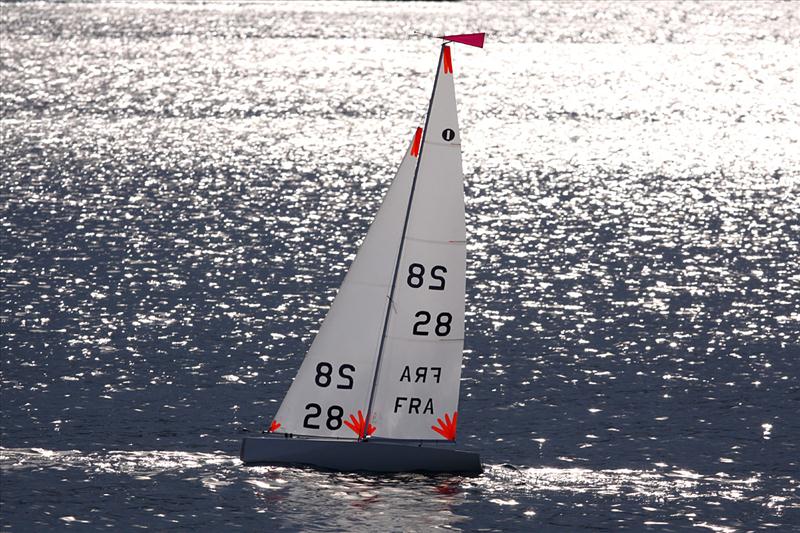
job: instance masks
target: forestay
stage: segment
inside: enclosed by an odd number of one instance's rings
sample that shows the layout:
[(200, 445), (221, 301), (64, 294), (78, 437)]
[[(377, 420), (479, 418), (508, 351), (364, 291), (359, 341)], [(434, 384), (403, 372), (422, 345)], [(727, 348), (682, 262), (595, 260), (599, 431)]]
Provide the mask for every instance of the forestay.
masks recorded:
[(376, 429), (373, 436), (398, 439), (455, 439), (464, 332), (465, 270), (465, 221), (461, 151), (450, 49), (443, 46), (423, 140), (405, 237), (402, 243), (394, 290), (379, 367), (371, 420)]
[(375, 372), (375, 367), (393, 274), (397, 258), (422, 132), (419, 128), (407, 152), (376, 216), (272, 424), (271, 431), (304, 435), (357, 439), (364, 431), (366, 412)]

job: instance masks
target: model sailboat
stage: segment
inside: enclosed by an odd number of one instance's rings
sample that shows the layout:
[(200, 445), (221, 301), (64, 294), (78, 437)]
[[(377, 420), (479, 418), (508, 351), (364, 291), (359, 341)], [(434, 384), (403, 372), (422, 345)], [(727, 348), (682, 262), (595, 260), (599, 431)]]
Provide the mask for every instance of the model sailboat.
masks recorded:
[(418, 128), (395, 177), (321, 327), (271, 425), (268, 437), (243, 439), (240, 458), (247, 464), (301, 464), (346, 471), (404, 472), (409, 471), (478, 473), (482, 470), (478, 453), (455, 450), (464, 331), (466, 240), (460, 131), (458, 125), (450, 41), (483, 47), (483, 34), (445, 36), (424, 129)]

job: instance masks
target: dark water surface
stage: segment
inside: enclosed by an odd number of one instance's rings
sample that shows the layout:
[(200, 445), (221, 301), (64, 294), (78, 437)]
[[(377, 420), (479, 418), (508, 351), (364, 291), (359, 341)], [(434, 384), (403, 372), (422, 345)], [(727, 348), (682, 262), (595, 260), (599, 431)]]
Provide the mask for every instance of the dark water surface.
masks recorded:
[[(583, 3), (526, 4), (116, 5), (2, 5), (0, 196), (2, 359), (1, 526), (8, 530), (74, 529), (327, 530), (683, 530), (699, 526), (720, 532), (800, 529), (800, 101), (798, 89), (800, 10), (793, 2)], [(239, 465), (238, 439), (263, 429), (276, 410), (417, 125), (422, 123), (438, 50), (431, 41), (408, 36), (413, 31), (489, 31), (487, 50), (453, 50), (462, 128), (469, 232), (467, 334), (459, 434), (462, 444), (482, 450), (487, 472), (479, 478), (403, 476), (377, 477)]]

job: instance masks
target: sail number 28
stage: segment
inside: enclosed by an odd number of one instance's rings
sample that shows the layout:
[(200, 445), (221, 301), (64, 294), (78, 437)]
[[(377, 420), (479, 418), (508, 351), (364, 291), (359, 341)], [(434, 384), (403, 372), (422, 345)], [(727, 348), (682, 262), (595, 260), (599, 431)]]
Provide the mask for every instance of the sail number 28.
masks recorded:
[[(419, 263), (410, 263), (408, 270), (407, 283), (409, 287), (417, 289), (424, 285), (425, 266)], [(426, 287), (430, 290), (444, 290), (446, 281), (443, 274), (447, 273), (447, 268), (441, 265), (436, 265), (431, 268), (430, 273), (433, 282)], [(449, 335), (451, 328), (452, 315), (447, 312), (441, 312), (436, 318), (433, 330), (437, 336), (445, 336)], [(424, 326), (428, 325), (431, 321), (432, 316), (430, 312), (422, 310), (416, 313), (415, 318), (420, 319), (414, 323), (413, 330), (413, 335), (426, 336), (430, 333)]]
[[(422, 264), (416, 263), (409, 264), (407, 283), (411, 288), (420, 288), (424, 283), (425, 268)], [(445, 279), (441, 274), (447, 273), (447, 269), (443, 266), (437, 265), (430, 270), (430, 277), (439, 284), (432, 284), (427, 287), (430, 290), (445, 290)]]
[[(317, 364), (316, 371), (315, 382), (317, 386), (325, 388), (331, 384), (332, 380), (333, 365), (324, 361)], [(355, 372), (355, 366), (348, 364), (344, 364), (339, 367), (338, 373), (342, 380), (336, 386), (337, 389), (353, 389), (353, 381), (352, 372)], [(349, 370), (350, 374), (347, 373)]]
[[(343, 408), (337, 405), (334, 405), (328, 408), (326, 424), (327, 428), (331, 430), (338, 430), (342, 425), (342, 417), (344, 414)], [(313, 403), (307, 403), (306, 408), (307, 414), (304, 419), (303, 426), (312, 429), (319, 429), (321, 425), (311, 422), (315, 419), (319, 417), (322, 412), (322, 408), (319, 404)]]
[[(322, 388), (326, 388), (334, 382), (334, 378), (333, 374), (334, 366), (330, 363), (324, 361), (317, 364), (314, 380), (316, 385)], [(352, 375), (355, 371), (355, 367), (350, 364), (342, 364), (338, 368), (336, 383), (336, 389), (353, 389), (354, 380)], [(303, 421), (303, 426), (312, 429), (320, 429), (320, 424), (314, 421), (323, 413), (323, 409), (318, 403), (308, 403), (305, 407), (307, 413)], [(342, 425), (342, 418), (344, 411), (341, 406), (333, 405), (327, 409), (327, 417), (325, 424), (329, 430), (338, 430)]]

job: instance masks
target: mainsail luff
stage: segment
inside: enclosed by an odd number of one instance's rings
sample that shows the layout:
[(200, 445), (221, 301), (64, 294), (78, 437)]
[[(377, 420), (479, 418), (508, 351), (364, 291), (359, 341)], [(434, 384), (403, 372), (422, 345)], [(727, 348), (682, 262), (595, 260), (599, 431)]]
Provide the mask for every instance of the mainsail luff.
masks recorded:
[(430, 117), (435, 95), (442, 63), (444, 56), (446, 44), (443, 44), (440, 49), (440, 53), (425, 122), (411, 186), (395, 265), (392, 276), (392, 283), (387, 304), (381, 336), (367, 410), (367, 423), (360, 438), (366, 438), (368, 429), (373, 416), (373, 406), (384, 348), (393, 300), (396, 287), (397, 276), (402, 256), (403, 246), (407, 231), (416, 184), (423, 155)]

